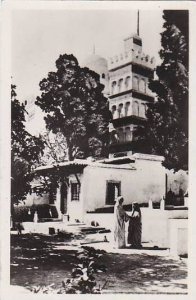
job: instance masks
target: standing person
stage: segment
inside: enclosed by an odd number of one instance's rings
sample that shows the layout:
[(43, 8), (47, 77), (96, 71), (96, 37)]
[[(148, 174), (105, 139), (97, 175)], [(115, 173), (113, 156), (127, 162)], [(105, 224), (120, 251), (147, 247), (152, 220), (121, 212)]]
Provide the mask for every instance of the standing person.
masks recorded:
[(125, 242), (125, 221), (126, 223), (129, 219), (129, 217), (124, 210), (122, 204), (124, 200), (122, 196), (119, 196), (116, 201), (116, 203), (114, 209), (115, 226), (114, 227), (114, 238), (115, 248), (121, 249), (119, 248), (125, 248), (126, 243)]
[(142, 228), (141, 211), (138, 203), (134, 202), (133, 205), (133, 210), (132, 214), (130, 218), (128, 229), (128, 244), (131, 244), (131, 247), (134, 248), (140, 248), (142, 247), (141, 242)]

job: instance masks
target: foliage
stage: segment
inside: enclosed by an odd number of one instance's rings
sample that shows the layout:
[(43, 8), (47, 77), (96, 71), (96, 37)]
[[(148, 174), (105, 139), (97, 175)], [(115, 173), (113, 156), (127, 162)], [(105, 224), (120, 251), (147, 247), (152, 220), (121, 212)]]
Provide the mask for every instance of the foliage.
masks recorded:
[(27, 222), (33, 221), (33, 216), (31, 212), (31, 207), (29, 206), (21, 205), (17, 205), (15, 206), (14, 207), (14, 217), (15, 221), (20, 222), (29, 221)]
[(165, 21), (163, 26), (164, 30), (161, 34), (161, 38), (162, 48), (159, 53), (162, 60), (161, 65), (157, 67), (156, 72), (159, 79), (151, 80), (149, 87), (158, 96), (154, 104), (149, 104), (147, 112), (148, 123), (145, 129), (140, 128), (137, 134), (145, 137), (142, 145), (146, 152), (162, 155), (165, 157), (164, 166), (175, 171), (188, 168), (188, 11), (179, 11), (174, 10), (170, 11), (165, 10), (163, 16)]
[[(53, 284), (46, 286), (35, 286), (29, 289), (34, 293), (43, 293), (50, 294), (48, 293), (61, 294), (100, 294), (102, 289), (99, 287), (97, 285), (95, 277), (95, 274), (99, 272), (106, 272), (106, 266), (99, 264), (98, 259), (106, 252), (103, 250), (97, 250), (91, 247), (83, 247), (83, 248), (77, 257), (78, 262), (72, 270), (72, 278), (62, 282), (62, 287), (58, 289), (55, 288)], [(105, 286), (106, 282), (104, 285)]]
[(43, 165), (56, 163), (65, 161), (67, 158), (67, 147), (66, 140), (62, 133), (60, 132), (59, 132), (56, 134), (54, 134), (48, 130), (43, 134), (41, 134), (41, 138), (44, 142), (45, 143), (45, 147), (43, 155), (41, 158), (41, 164)]
[(99, 81), (99, 75), (87, 68), (81, 68), (78, 63), (77, 59), (72, 55), (63, 54), (56, 61), (57, 72), (48, 72), (48, 77), (43, 79), (40, 83), (40, 88), (42, 93), (40, 97), (37, 97), (36, 103), (46, 114), (45, 120), (47, 129), (55, 134), (60, 133), (65, 137), (68, 153), (68, 159), (72, 160), (75, 158), (85, 158), (89, 156), (93, 156), (97, 157), (101, 156), (105, 156), (108, 142), (108, 120), (109, 110), (107, 101), (102, 92), (104, 87)]
[(16, 86), (12, 84), (11, 89), (11, 197), (12, 203), (17, 203), (21, 200), (24, 200), (26, 195), (30, 191), (31, 187), (30, 183), (31, 183), (33, 177), (32, 170), (38, 162), (40, 155), (43, 151), (44, 145), (40, 138), (30, 135), (25, 129), (25, 114), (26, 112), (25, 108), (25, 104), (21, 103), (16, 99), (17, 95), (15, 89), (16, 91)]

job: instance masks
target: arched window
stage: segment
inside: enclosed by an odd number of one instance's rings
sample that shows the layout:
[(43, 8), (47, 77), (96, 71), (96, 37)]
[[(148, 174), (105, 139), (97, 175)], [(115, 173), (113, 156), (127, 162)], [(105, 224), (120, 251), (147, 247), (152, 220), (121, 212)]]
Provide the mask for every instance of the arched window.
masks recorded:
[(125, 116), (129, 116), (130, 114), (130, 102), (126, 102), (125, 107)]
[(130, 88), (130, 76), (128, 76), (127, 78), (126, 76), (125, 83), (125, 88), (126, 90)]
[(121, 104), (123, 103), (119, 104), (118, 110), (119, 114), (119, 118), (123, 117), (124, 116), (123, 113), (123, 104)]
[(130, 127), (126, 127), (125, 130), (125, 141), (132, 141), (132, 130), (131, 132)]
[(145, 118), (146, 118), (146, 105), (142, 103), (140, 106), (140, 117)]
[(136, 131), (136, 126), (134, 126), (131, 131), (132, 137), (132, 141), (136, 141), (137, 140)]
[(133, 104), (133, 115), (138, 116), (139, 116), (139, 105), (137, 101), (134, 101)]
[(139, 82), (139, 90), (144, 93), (146, 93), (146, 84), (145, 79), (141, 79)]
[(119, 142), (124, 142), (124, 133), (123, 128), (119, 128), (118, 131)]
[(114, 94), (116, 89), (116, 81), (113, 81), (112, 83), (111, 90), (111, 94)]
[(102, 73), (102, 79), (105, 79), (105, 73)]
[(137, 76), (133, 76), (133, 89), (138, 90), (139, 88), (139, 78)]
[(112, 115), (114, 115), (114, 114), (116, 110), (116, 105), (113, 105), (111, 108)]
[(119, 88), (119, 92), (121, 92), (123, 87), (123, 79), (121, 78), (118, 83)]

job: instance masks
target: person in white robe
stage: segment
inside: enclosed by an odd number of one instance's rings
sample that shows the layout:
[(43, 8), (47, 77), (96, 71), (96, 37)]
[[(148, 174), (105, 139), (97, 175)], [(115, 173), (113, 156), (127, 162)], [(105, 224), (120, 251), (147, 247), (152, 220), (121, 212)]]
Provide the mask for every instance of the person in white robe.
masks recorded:
[(125, 221), (126, 223), (129, 219), (129, 217), (128, 215), (123, 208), (123, 206), (122, 204), (124, 200), (122, 196), (120, 196), (116, 199), (116, 203), (114, 209), (114, 244), (115, 248), (121, 249), (126, 247), (125, 236)]

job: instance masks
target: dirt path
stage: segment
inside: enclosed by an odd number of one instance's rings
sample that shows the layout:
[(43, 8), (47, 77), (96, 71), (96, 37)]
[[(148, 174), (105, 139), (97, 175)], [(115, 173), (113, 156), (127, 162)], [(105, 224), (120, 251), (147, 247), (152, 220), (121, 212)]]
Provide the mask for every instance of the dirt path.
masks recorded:
[[(106, 253), (101, 259), (101, 263), (107, 267), (107, 272), (98, 274), (97, 277), (98, 284), (102, 287), (107, 280), (107, 283), (103, 292), (108, 293), (187, 293), (187, 267), (186, 260), (176, 260), (172, 259), (167, 256), (159, 256), (155, 254), (135, 253), (131, 252), (129, 253)], [(11, 284), (25, 287), (37, 285), (46, 285), (54, 283), (56, 287), (60, 287), (62, 281), (66, 278), (70, 278), (72, 266), (76, 261), (78, 247), (71, 246), (72, 242), (63, 238), (59, 238), (51, 236), (41, 235), (25, 235), (21, 237), (12, 236), (11, 259)]]

